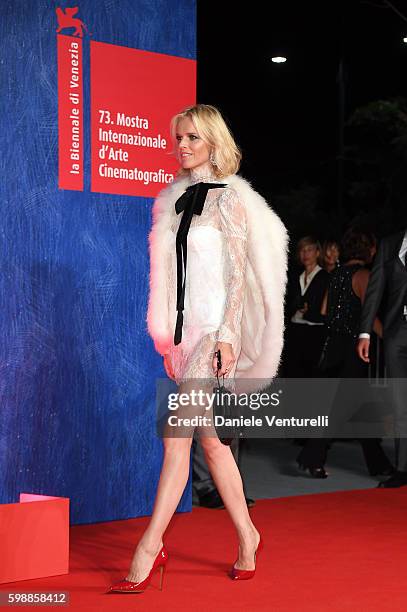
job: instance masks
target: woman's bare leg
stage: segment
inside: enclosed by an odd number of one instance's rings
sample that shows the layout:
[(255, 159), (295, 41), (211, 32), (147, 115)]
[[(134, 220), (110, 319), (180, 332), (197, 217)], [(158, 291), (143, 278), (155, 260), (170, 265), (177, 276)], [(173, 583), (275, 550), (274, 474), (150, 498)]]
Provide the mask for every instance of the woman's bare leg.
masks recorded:
[(236, 569), (255, 569), (254, 554), (260, 540), (260, 536), (253, 523), (249, 514), (244, 494), (242, 479), (237, 465), (230, 448), (222, 444), (218, 437), (201, 434), (200, 441), (203, 447), (208, 467), (224, 504), (230, 515), (236, 529), (239, 540), (239, 557), (235, 565)]
[[(135, 551), (127, 579), (136, 582), (143, 580), (148, 574), (156, 556), (161, 548), (163, 535), (177, 507), (189, 477), (190, 459), (190, 453), (194, 428), (189, 426), (171, 426), (167, 423), (163, 434), (164, 456), (153, 512), (149, 523), (139, 542)], [(189, 418), (202, 413), (203, 407), (186, 404), (178, 407), (173, 415), (179, 418)], [(180, 384), (178, 390), (179, 394), (189, 394), (196, 386), (194, 382), (185, 381)]]
[(139, 582), (147, 576), (162, 545), (162, 537), (177, 507), (189, 477), (190, 452), (192, 437), (186, 438), (169, 437), (163, 438), (164, 448), (164, 457), (152, 516), (149, 524), (137, 546), (127, 578), (132, 581)]

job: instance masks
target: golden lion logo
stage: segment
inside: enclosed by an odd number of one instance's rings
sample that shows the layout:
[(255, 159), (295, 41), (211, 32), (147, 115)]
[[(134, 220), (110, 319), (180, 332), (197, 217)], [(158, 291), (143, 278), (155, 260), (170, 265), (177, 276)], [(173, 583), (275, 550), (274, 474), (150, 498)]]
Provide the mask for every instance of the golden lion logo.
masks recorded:
[(78, 12), (79, 8), (77, 7), (66, 8), (64, 13), (64, 10), (58, 7), (56, 8), (56, 12), (58, 23), (57, 33), (60, 33), (62, 29), (71, 28), (76, 28), (72, 35), (83, 38), (83, 31), (86, 30), (90, 34), (86, 26), (82, 20), (73, 16)]

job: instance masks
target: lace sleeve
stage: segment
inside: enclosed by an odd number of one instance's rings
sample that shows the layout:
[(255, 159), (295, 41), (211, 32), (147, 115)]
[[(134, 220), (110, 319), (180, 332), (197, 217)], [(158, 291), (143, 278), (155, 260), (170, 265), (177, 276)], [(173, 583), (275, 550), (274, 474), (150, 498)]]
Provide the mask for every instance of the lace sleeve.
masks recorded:
[(219, 331), (218, 340), (234, 345), (236, 341), (240, 336), (240, 327), (243, 309), (247, 252), (247, 228), (246, 211), (236, 191), (229, 187), (222, 195), (219, 202), (221, 228), (225, 238), (226, 267), (228, 271), (227, 282), (227, 293), (223, 321)]

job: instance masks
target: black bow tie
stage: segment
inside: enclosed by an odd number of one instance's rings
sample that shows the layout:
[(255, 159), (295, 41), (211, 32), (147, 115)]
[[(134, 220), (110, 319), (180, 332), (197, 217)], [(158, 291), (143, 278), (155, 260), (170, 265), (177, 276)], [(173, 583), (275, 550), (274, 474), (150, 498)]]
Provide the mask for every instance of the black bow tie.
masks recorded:
[(200, 182), (188, 187), (175, 204), (175, 210), (178, 215), (183, 211), (176, 237), (177, 275), (177, 318), (174, 336), (174, 345), (180, 344), (182, 337), (182, 330), (185, 290), (187, 259), (187, 238), (193, 215), (201, 215), (202, 213), (207, 194), (210, 189), (225, 187), (227, 184), (215, 183), (208, 183)]

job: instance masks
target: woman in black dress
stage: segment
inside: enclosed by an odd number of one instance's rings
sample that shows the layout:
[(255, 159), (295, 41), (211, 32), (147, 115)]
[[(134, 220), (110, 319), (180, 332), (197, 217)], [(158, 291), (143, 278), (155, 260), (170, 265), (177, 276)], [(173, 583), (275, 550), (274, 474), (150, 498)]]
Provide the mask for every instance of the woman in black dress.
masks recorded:
[[(331, 378), (365, 378), (368, 373), (368, 366), (357, 356), (356, 347), (362, 306), (369, 278), (369, 271), (365, 266), (370, 263), (376, 251), (376, 242), (373, 235), (350, 228), (344, 236), (342, 249), (344, 265), (337, 268), (331, 275), (331, 280), (321, 312), (326, 314), (327, 335), (320, 364), (324, 376)], [(310, 439), (300, 453), (297, 460), (302, 469), (308, 469), (312, 476), (322, 478), (327, 476), (324, 466), (330, 439)], [(384, 474), (391, 474), (394, 469), (383, 450), (379, 438), (365, 438), (360, 440), (368, 470), (371, 475)], [(382, 336), (382, 327), (380, 321), (376, 319), (373, 328), (377, 335)]]

